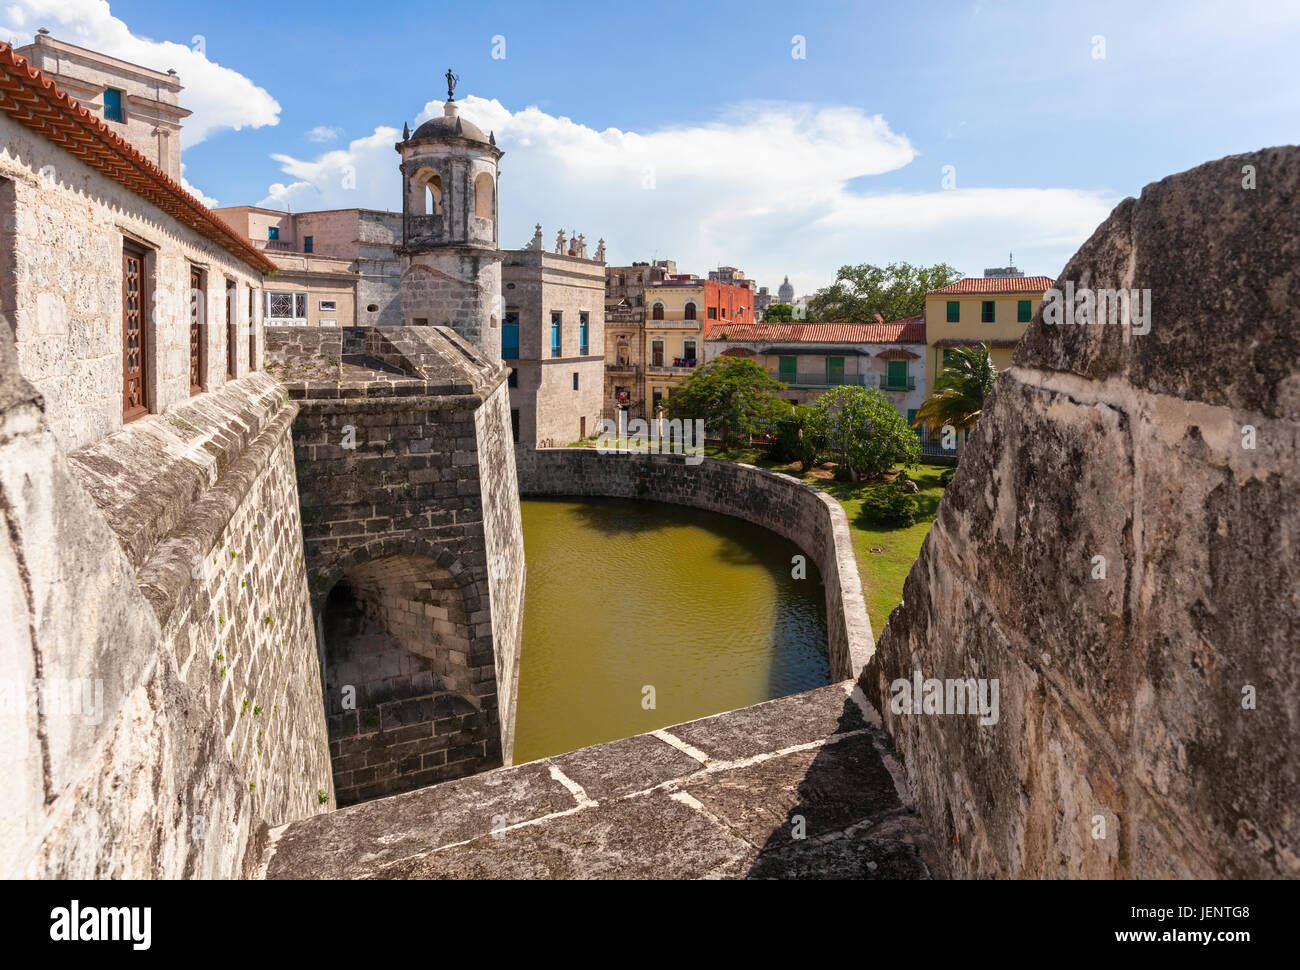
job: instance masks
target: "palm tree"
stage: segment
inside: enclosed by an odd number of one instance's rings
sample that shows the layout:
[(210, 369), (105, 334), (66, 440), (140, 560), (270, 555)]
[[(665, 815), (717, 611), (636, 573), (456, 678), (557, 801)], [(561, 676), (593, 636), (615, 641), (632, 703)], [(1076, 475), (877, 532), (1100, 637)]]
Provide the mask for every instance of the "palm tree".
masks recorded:
[[(927, 425), (934, 427), (950, 425), (960, 433), (974, 426), (981, 415), (985, 398), (992, 388), (996, 377), (996, 368), (991, 360), (989, 346), (985, 344), (975, 347), (954, 349), (935, 383), (935, 392), (925, 401), (917, 412), (912, 427)], [(962, 449), (964, 435), (959, 433), (957, 442), (959, 457)]]

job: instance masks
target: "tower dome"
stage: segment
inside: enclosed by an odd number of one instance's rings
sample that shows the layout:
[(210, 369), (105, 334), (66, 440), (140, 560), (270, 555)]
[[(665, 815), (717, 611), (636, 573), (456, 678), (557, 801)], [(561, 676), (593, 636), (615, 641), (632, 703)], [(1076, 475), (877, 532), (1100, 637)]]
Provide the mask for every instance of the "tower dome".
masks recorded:
[(455, 78), (448, 70), (448, 97), (441, 116), (426, 121), (396, 144), (403, 183), (403, 240), (398, 252), (402, 263), (401, 298), (403, 323), (410, 325), (450, 326), (492, 358), (500, 358), (500, 265), (503, 257), (498, 248), (497, 198), (499, 150), (494, 137), (460, 115), (460, 108), (452, 96)]
[(444, 104), (444, 112), (442, 116), (431, 119), (419, 126), (409, 140), (418, 140), (432, 138), (461, 138), (486, 144), (493, 144), (477, 125), (460, 117), (458, 104), (453, 101), (449, 101)]
[(794, 299), (794, 287), (790, 284), (788, 275), (786, 275), (783, 282), (778, 289), (778, 298), (780, 303), (787, 304), (792, 304)]

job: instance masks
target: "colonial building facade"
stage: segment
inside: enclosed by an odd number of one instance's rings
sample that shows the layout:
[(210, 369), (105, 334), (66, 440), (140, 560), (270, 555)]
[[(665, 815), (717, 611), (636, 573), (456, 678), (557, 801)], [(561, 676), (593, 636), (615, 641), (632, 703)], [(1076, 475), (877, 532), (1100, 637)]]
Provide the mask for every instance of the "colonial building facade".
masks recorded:
[(181, 153), (180, 134), (183, 120), (192, 112), (179, 106), (179, 93), (183, 88), (175, 71), (162, 72), (127, 62), (53, 38), (43, 27), (36, 33), (33, 43), (16, 50), (28, 63), (99, 119), (111, 131), (129, 143), (175, 182), (181, 181)]
[(212, 210), (254, 246), (271, 256), (282, 271), (268, 283), (264, 297), (266, 315), (276, 325), (316, 325), (325, 326), (398, 325), (402, 322), (399, 297), (400, 267), (395, 251), (402, 238), (402, 213), (368, 209), (344, 209), (294, 213), (254, 206), (232, 206)]
[(645, 372), (645, 291), (647, 286), (677, 274), (676, 261), (667, 259), (648, 262), (635, 262), (628, 266), (606, 266), (605, 317), (606, 327), (604, 417), (615, 418), (615, 410), (626, 409), (633, 415), (644, 414)]
[(1010, 367), (1013, 350), (1054, 281), (1049, 277), (1007, 276), (1005, 270), (988, 270), (983, 278), (967, 278), (942, 288), (928, 291), (925, 296), (925, 321), (930, 350), (930, 382), (937, 379), (952, 349), (989, 344), (993, 364), (1000, 369)]
[(605, 268), (601, 259), (568, 253), (546, 252), (541, 248), (540, 226), (531, 246), (521, 250), (504, 250), (502, 270), (504, 323), (501, 334), (501, 357), (514, 369), (510, 381), (512, 420), (517, 450), (523, 452), (545, 445), (565, 445), (596, 433), (603, 406), (605, 371)]
[(838, 323), (737, 325), (717, 323), (710, 326), (704, 341), (705, 361), (727, 356), (752, 359), (787, 387), (781, 396), (795, 405), (813, 402), (833, 387), (852, 386), (877, 389), (910, 422), (926, 397), (926, 323), (920, 316), (889, 323), (868, 324)]
[(702, 344), (705, 328), (716, 322), (753, 323), (753, 291), (750, 281), (741, 279), (734, 284), (682, 274), (669, 276), (647, 286), (643, 344), (645, 371), (642, 396), (646, 414), (653, 416), (682, 380), (689, 376), (704, 358)]

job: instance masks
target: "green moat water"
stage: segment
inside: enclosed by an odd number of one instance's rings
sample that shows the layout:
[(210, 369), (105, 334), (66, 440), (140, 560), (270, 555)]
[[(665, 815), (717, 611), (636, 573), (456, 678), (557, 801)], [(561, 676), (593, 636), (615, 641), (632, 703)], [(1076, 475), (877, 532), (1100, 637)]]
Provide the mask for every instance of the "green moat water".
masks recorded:
[[(524, 500), (522, 514), (528, 569), (513, 762), (521, 763), (828, 684), (824, 593), (816, 567), (809, 561), (807, 579), (793, 580), (791, 559), (801, 551), (791, 542), (758, 526), (724, 515), (667, 504), (616, 499)], [(655, 709), (643, 709), (643, 686), (654, 686)]]

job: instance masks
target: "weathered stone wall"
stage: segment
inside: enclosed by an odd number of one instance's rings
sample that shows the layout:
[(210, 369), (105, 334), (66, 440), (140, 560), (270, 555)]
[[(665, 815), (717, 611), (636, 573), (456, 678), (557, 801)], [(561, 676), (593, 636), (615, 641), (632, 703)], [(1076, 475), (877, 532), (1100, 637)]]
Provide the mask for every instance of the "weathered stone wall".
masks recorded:
[(450, 326), (491, 359), (500, 359), (501, 287), (500, 260), (486, 251), (432, 250), (404, 259), (400, 286), (401, 318), (405, 325)]
[(331, 792), (314, 643), (307, 601), (288, 435), (293, 410), (270, 379), (254, 375), (140, 421), (67, 460), (50, 431), (39, 395), (18, 375), (9, 328), (0, 328), (0, 507), (6, 519), (0, 565), (4, 626), (13, 640), (0, 654), (6, 698), (0, 756), (8, 787), (3, 804), (4, 874), (46, 877), (228, 877), (244, 875), (264, 827), (328, 810)]
[[(1295, 701), (1300, 676), (1300, 250), (1300, 148), (1283, 148), (1227, 158), (1163, 180), (1121, 204), (1063, 270), (1058, 288), (1150, 290), (1150, 325), (1047, 325), (1040, 309), (990, 398), (861, 685), (883, 712), (946, 867), (955, 876), (1050, 877), (1295, 877), (1300, 874), (1300, 722)], [(894, 680), (911, 680), (919, 670), (925, 678), (997, 679), (1001, 701), (996, 724), (957, 714), (910, 714), (892, 706)], [(1248, 165), (1258, 187), (1242, 187)]]
[(523, 495), (600, 496), (642, 499), (697, 507), (745, 519), (795, 542), (818, 568), (825, 588), (829, 658), (832, 679), (854, 678), (872, 655), (873, 641), (847, 521), (842, 505), (825, 492), (785, 475), (742, 464), (705, 458), (699, 465), (687, 465), (685, 456), (601, 454), (591, 448), (536, 449), (534, 460), (520, 466), (520, 491)]
[(249, 371), (247, 329), (250, 288), (261, 289), (260, 274), (211, 242), (6, 115), (0, 121), (0, 245), (6, 256), (0, 271), (0, 310), (14, 336), (21, 370), (43, 396), (46, 416), (64, 448), (71, 450), (101, 439), (122, 427), (122, 251), (124, 240), (141, 244), (149, 251), (144, 264), (147, 282), (146, 377), (151, 413), (162, 413), (190, 398), (189, 367), (190, 266), (205, 271), (204, 364), (200, 385), (208, 391), (226, 384), (228, 333), (226, 322), (226, 280), (234, 280), (237, 376)]
[(70, 455), (71, 466), (118, 537), (147, 600), (152, 604), (180, 674), (202, 707), (221, 724), (231, 753), (260, 814), (271, 822), (324, 809), (317, 792), (330, 793), (319, 663), (307, 589), (290, 431), (296, 408), (272, 379), (259, 373), (184, 403), (159, 419), (133, 423), (118, 434)]
[[(402, 322), (400, 295), (401, 266), (395, 250), (401, 243), (402, 213), (373, 210), (360, 210), (358, 248), (355, 268), (360, 276), (359, 289), (359, 321), (365, 325), (380, 326), (400, 326)], [(368, 307), (373, 305), (379, 308), (376, 312), (369, 312)]]
[[(494, 767), (509, 759), (513, 743), (513, 692), (517, 671), (523, 591), (523, 548), (507, 411), (504, 365), (483, 360), (476, 349), (448, 328), (343, 328), (334, 340), (292, 328), (271, 328), (269, 366), (301, 404), (294, 435), (308, 574), (318, 617), (337, 584), (388, 590), (367, 598), (382, 633), (396, 641), (413, 658), (399, 674), (427, 672), (439, 681), (430, 690), (377, 699), (372, 706), (451, 691), (474, 708), (444, 712), (449, 701), (413, 723), (406, 720), (411, 704), (371, 730), (339, 709), (329, 722), (336, 777), (348, 772), (349, 797), (366, 798)], [(430, 617), (426, 640), (398, 621), (398, 615), (416, 602), (431, 609), (447, 608), (465, 619), (461, 627), (438, 629), (442, 617)], [(390, 581), (367, 583), (379, 563), (386, 569), (398, 560), (421, 564), (425, 594)], [(342, 654), (326, 663), (331, 706), (348, 682)], [(451, 576), (459, 598), (455, 605), (429, 596), (437, 577)], [(451, 739), (436, 741), (451, 728), (438, 722), (448, 715), (461, 719)]]

